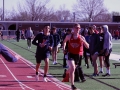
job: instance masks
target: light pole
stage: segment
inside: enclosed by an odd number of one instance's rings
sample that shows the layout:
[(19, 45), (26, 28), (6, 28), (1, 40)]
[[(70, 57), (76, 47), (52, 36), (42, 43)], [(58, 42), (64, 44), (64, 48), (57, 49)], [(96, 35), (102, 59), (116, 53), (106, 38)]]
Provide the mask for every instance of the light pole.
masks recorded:
[(3, 1), (3, 18), (2, 16), (4, 22), (4, 0)]
[(76, 21), (75, 12), (73, 12), (73, 22), (75, 22)]

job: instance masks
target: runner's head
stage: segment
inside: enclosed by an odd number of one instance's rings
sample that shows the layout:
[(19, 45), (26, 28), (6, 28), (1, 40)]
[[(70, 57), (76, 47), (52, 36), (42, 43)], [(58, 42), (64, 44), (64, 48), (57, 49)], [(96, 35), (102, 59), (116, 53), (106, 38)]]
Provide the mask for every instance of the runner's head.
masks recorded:
[(43, 29), (43, 33), (46, 33), (44, 34), (49, 33), (50, 33), (50, 26), (49, 25), (45, 25)]
[(79, 33), (81, 28), (80, 24), (76, 23), (75, 25), (74, 23), (73, 29), (74, 34), (75, 33)]

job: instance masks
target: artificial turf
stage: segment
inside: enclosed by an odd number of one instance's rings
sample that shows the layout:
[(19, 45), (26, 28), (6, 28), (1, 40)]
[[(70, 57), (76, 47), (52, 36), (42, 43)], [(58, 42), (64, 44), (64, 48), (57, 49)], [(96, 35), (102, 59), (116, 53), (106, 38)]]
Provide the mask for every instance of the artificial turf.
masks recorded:
[[(82, 67), (85, 74), (85, 77), (87, 81), (83, 83), (79, 82), (75, 82), (76, 87), (82, 90), (120, 90), (120, 67), (115, 68), (112, 64), (113, 63), (117, 62), (118, 61), (111, 60), (111, 75), (110, 77), (103, 77), (102, 74), (97, 77), (91, 77), (91, 76), (93, 72), (93, 68), (91, 64), (89, 69), (87, 69), (85, 65), (84, 59), (83, 57), (82, 63)], [(5, 40), (0, 42), (2, 43), (10, 48), (19, 54), (26, 59), (35, 64), (36, 64), (35, 57), (36, 46), (32, 45), (32, 48), (31, 49), (27, 49), (27, 41), (25, 40), (20, 40), (20, 42), (17, 42), (13, 40), (7, 41)], [(50, 56), (50, 64), (49, 73), (52, 74), (52, 75), (60, 80), (64, 79), (62, 77), (64, 70), (63, 66), (62, 68), (63, 60), (63, 54), (61, 49), (60, 52), (58, 54), (58, 63), (60, 64), (54, 65), (52, 64), (52, 60)], [(112, 53), (114, 53), (119, 54), (120, 52), (120, 40), (113, 40), (113, 49)], [(44, 64), (44, 62), (42, 62), (42, 64), (41, 68), (43, 68)], [(70, 85), (70, 82), (65, 83)], [(104, 67), (104, 72), (106, 72), (106, 70)], [(98, 62), (99, 64), (99, 60), (97, 60)]]

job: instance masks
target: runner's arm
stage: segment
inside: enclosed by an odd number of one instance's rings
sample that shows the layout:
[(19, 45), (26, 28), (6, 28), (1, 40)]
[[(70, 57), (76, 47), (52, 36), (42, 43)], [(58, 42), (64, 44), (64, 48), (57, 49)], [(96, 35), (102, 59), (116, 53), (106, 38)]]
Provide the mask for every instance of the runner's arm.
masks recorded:
[(63, 53), (65, 53), (66, 42), (69, 41), (70, 37), (70, 35), (67, 35), (63, 42)]
[(89, 45), (83, 36), (82, 35), (81, 39), (84, 45), (88, 50), (89, 46)]

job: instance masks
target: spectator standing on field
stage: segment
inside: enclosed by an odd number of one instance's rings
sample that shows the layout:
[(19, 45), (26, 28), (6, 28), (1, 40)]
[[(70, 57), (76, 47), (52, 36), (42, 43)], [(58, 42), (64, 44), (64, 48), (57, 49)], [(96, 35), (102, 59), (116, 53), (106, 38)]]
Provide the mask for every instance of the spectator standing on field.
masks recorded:
[(20, 30), (19, 27), (15, 33), (16, 35), (16, 39), (18, 43), (20, 39)]
[(98, 54), (99, 58), (100, 66), (99, 74), (102, 73), (104, 73), (103, 69), (104, 65), (104, 53), (103, 49), (104, 39), (104, 35), (102, 27), (99, 27), (98, 29), (99, 33), (98, 33), (100, 40), (100, 44), (99, 42), (100, 47), (99, 56)]
[(89, 31), (91, 35), (90, 38), (89, 49), (91, 56), (94, 68), (94, 74), (93, 72), (92, 76), (99, 76), (98, 68), (97, 59), (99, 52), (99, 48), (100, 46), (99, 45), (100, 41), (99, 43), (100, 39), (99, 41), (99, 35), (97, 34), (96, 33), (94, 28), (93, 27), (89, 27)]
[(25, 34), (27, 41), (28, 49), (32, 48), (31, 47), (31, 41), (34, 35), (33, 34), (33, 30), (32, 32), (31, 27), (28, 27), (27, 31), (26, 32), (26, 36)]
[(103, 25), (102, 30), (103, 28), (104, 36), (104, 42), (103, 47), (105, 55), (105, 60), (106, 70), (106, 74), (102, 76), (110, 76), (111, 75), (110, 70), (110, 62), (109, 58), (112, 51), (112, 36), (110, 32), (109, 31), (108, 25)]
[(58, 33), (57, 32), (57, 28), (56, 27), (52, 27), (52, 34), (54, 42), (54, 44), (52, 50), (52, 57), (54, 66), (56, 63), (57, 65), (57, 55), (58, 49), (58, 45), (60, 42), (60, 37)]

